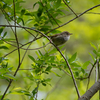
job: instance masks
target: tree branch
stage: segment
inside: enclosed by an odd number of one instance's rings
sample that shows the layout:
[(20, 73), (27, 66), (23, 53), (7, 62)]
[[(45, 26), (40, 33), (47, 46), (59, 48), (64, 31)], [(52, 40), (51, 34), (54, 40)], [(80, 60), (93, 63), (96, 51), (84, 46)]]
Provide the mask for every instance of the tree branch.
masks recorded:
[(75, 17), (79, 17), (77, 15), (72, 9), (65, 1), (65, 0), (62, 1), (66, 4), (64, 5), (68, 5), (66, 6), (77, 16)]
[(100, 78), (87, 92), (77, 100), (90, 100), (95, 93), (99, 90), (100, 90)]
[(79, 16), (77, 17), (76, 17), (63, 24), (58, 27), (55, 28), (51, 30), (46, 33), (47, 34), (51, 32), (52, 32), (52, 31), (64, 26), (65, 25), (71, 22), (80, 17), (84, 14), (93, 9), (100, 6), (100, 4), (97, 5), (92, 7), (82, 13), (76, 16)]

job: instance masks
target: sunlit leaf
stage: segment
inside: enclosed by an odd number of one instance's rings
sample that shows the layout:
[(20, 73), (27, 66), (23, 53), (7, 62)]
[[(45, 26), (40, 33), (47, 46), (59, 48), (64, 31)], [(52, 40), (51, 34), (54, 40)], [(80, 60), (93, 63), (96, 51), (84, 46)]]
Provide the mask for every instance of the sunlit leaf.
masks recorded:
[(43, 56), (43, 55), (40, 50), (38, 50), (40, 55)]
[(74, 61), (75, 61), (76, 57), (77, 57), (77, 53), (75, 53), (75, 55), (74, 53), (70, 59), (68, 59), (69, 63), (70, 63)]
[(97, 47), (92, 43), (90, 43), (91, 47), (93, 47), (96, 51), (97, 49)]
[(82, 67), (83, 69), (87, 69), (87, 67), (90, 63), (90, 61), (88, 61), (84, 63)]
[(27, 56), (33, 61), (36, 62), (34, 58), (30, 55)]
[(11, 74), (6, 74), (2, 75), (4, 76), (11, 79), (15, 80), (16, 78)]
[(89, 53), (93, 60), (94, 61), (95, 61), (95, 57), (90, 53)]

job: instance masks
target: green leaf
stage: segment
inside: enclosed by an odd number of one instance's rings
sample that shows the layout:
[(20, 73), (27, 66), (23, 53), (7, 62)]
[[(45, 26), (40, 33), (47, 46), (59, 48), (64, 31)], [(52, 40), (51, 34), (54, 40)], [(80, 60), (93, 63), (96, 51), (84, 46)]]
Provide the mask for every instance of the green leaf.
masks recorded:
[(35, 5), (39, 2), (37, 2), (33, 4), (33, 9), (35, 6)]
[(37, 51), (35, 52), (38, 57), (39, 59), (40, 57), (40, 56), (38, 52)]
[(4, 28), (5, 27), (1, 27), (0, 30), (0, 36), (2, 32), (3, 32)]
[(38, 50), (41, 56), (43, 56), (43, 55), (40, 50)]
[(3, 44), (5, 42), (2, 40), (0, 40), (0, 44)]
[(0, 49), (10, 49), (8, 47), (4, 46), (0, 46)]
[(70, 64), (71, 66), (76, 67), (80, 67), (82, 65), (80, 65), (75, 62), (74, 62)]
[(93, 50), (93, 53), (97, 55), (97, 51), (95, 50)]
[(42, 85), (45, 86), (46, 86), (46, 83), (42, 82)]
[(73, 62), (73, 60), (74, 62), (77, 56), (77, 51), (75, 54), (74, 53), (70, 59), (68, 59), (69, 63)]
[(5, 32), (2, 38), (4, 38), (7, 34), (7, 32)]
[(89, 54), (92, 58), (94, 62), (95, 60), (94, 56), (90, 53)]
[(7, 3), (6, 2), (3, 6), (3, 10), (4, 9), (7, 7)]
[(24, 20), (20, 17), (18, 18), (17, 19), (17, 23), (23, 22), (21, 23), (24, 25), (25, 25)]
[(30, 55), (27, 56), (33, 61), (36, 62), (34, 58)]
[(61, 4), (61, 0), (57, 0), (57, 2), (55, 4), (55, 8), (58, 8)]
[(21, 15), (24, 15), (26, 10), (24, 9), (21, 10)]
[(3, 76), (8, 78), (16, 80), (14, 79), (16, 79), (13, 75), (9, 74), (4, 74)]
[(5, 59), (2, 57), (0, 57), (0, 63)]
[(6, 41), (14, 41), (16, 39), (8, 38), (3, 39)]
[(49, 71), (50, 72), (52, 68), (51, 66), (50, 66), (46, 68), (45, 71)]
[(97, 49), (97, 47), (92, 43), (90, 43), (91, 47), (93, 47), (96, 51)]
[(37, 93), (38, 87), (36, 87), (32, 92), (33, 96)]
[(38, 1), (39, 7), (37, 12), (37, 16), (40, 17), (42, 14), (43, 10), (43, 6), (40, 1), (39, 3)]
[(84, 75), (85, 73), (85, 71), (82, 67), (81, 70), (83, 73)]
[(87, 67), (90, 63), (90, 61), (88, 61), (84, 63), (82, 67), (83, 69), (87, 69)]
[(54, 72), (54, 71), (50, 71), (56, 75), (56, 76), (61, 77), (61, 76)]

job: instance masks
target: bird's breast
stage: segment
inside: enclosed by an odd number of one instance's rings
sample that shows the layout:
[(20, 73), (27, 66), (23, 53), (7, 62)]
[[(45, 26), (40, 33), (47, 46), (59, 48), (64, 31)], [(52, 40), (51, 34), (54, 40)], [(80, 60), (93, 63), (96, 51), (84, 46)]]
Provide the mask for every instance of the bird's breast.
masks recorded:
[(65, 42), (66, 41), (70, 39), (70, 36), (66, 36), (68, 37), (64, 37)]

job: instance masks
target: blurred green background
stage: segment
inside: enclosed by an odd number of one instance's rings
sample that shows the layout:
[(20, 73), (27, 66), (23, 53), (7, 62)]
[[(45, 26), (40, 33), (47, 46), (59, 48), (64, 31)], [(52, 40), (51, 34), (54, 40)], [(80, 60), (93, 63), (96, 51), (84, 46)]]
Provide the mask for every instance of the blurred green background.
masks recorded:
[[(90, 60), (92, 61), (92, 59), (89, 53), (93, 53), (92, 51), (93, 49), (90, 44), (91, 43), (95, 44), (96, 46), (99, 45), (100, 41), (100, 14), (96, 14), (99, 13), (100, 13), (100, 7), (98, 7), (92, 10), (66, 25), (58, 29), (61, 31), (68, 31), (72, 33), (73, 34), (70, 39), (65, 45), (62, 50), (66, 50), (66, 54), (71, 55), (72, 55), (76, 52), (77, 52), (79, 61), (81, 62), (84, 62)], [(47, 100), (77, 100), (77, 97), (75, 89), (73, 85), (72, 79), (61, 71), (55, 69), (55, 72), (59, 74), (59, 75), (63, 75), (60, 81), (59, 82), (57, 81), (61, 78), (54, 75), (55, 74), (51, 74), (48, 76), (43, 76), (46, 77), (52, 77), (51, 86), (49, 85), (45, 87), (44, 86), (40, 86), (38, 100), (40, 100), (45, 97), (49, 90), (50, 91), (54, 86), (55, 88), (50, 95), (49, 94)], [(78, 14), (79, 14), (90, 8), (100, 3), (100, 0), (70, 0), (70, 7)], [(24, 77), (28, 75), (29, 70), (20, 70), (17, 75), (17, 81), (15, 81), (12, 83), (12, 87), (9, 89), (12, 89), (18, 87), (28, 87), (34, 88), (35, 84), (31, 83), (32, 82)], [(36, 51), (30, 50), (25, 57), (24, 61), (21, 67), (22, 68), (30, 68), (32, 62), (28, 57), (29, 54), (37, 58)], [(19, 41), (22, 43), (26, 42), (32, 39), (32, 37), (24, 31), (22, 29), (18, 29), (17, 31), (19, 36)], [(14, 71), (18, 63), (17, 54), (16, 56), (17, 51), (7, 56), (10, 57), (9, 66), (13, 66), (12, 65), (15, 67)], [(26, 3), (22, 3), (23, 8), (28, 8), (26, 9), (32, 10), (33, 4), (38, 0), (24, 0), (25, 2)], [(65, 14), (67, 15), (61, 18), (59, 19), (64, 23), (70, 20), (76, 16), (69, 10), (68, 9), (68, 13)], [(86, 81), (80, 81), (82, 82), (77, 81), (81, 95), (85, 93), (86, 89), (86, 82), (88, 81), (84, 80)], [(24, 96), (18, 96), (14, 94), (11, 94), (7, 96), (12, 100), (28, 100), (28, 98), (24, 98)], [(41, 41), (48, 43), (48, 40), (44, 38), (41, 39), (33, 43), (35, 44), (31, 45), (31, 48), (35, 47), (39, 47), (43, 45)], [(1, 79), (0, 80), (0, 89), (2, 92), (3, 93), (8, 83), (5, 81)], [(4, 51), (2, 50), (0, 54), (0, 55), (4, 54), (4, 55), (14, 49), (15, 48), (7, 44), (6, 45), (11, 49), (9, 50)], [(0, 11), (0, 24), (7, 24), (7, 23), (4, 17)], [(14, 37), (13, 34), (9, 28), (6, 28), (6, 30), (10, 33), (6, 36), (9, 37)], [(98, 94), (97, 94), (90, 100), (99, 100), (98, 98)], [(94, 74), (93, 74), (91, 82), (91, 83), (90, 87), (94, 82)], [(44, 48), (47, 50), (49, 49), (53, 46), (49, 45), (46, 47)], [(41, 49), (41, 51), (45, 53), (44, 49)], [(21, 53), (22, 54), (26, 51), (22, 50)], [(55, 86), (56, 83), (56, 88)]]

